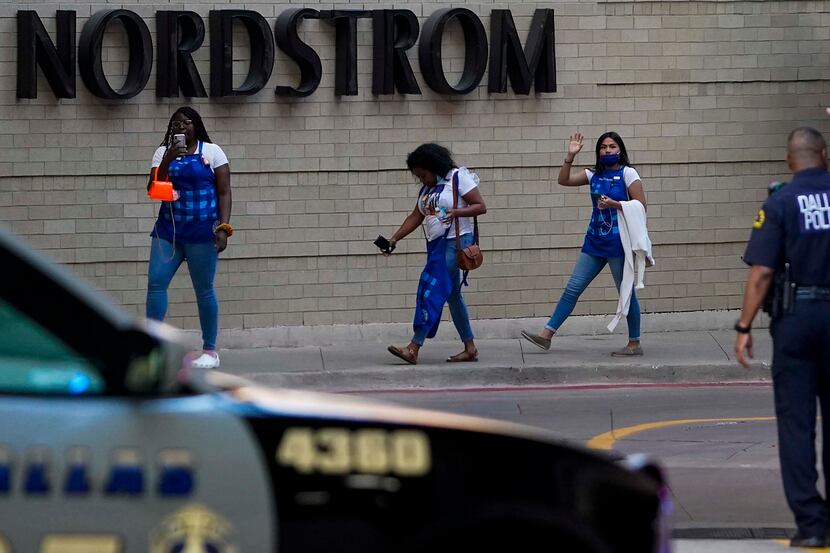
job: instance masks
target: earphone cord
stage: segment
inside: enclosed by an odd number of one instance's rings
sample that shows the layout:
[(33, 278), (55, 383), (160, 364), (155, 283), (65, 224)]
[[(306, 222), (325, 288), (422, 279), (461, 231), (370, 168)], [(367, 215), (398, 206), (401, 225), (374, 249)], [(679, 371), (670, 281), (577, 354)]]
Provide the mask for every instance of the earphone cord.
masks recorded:
[[(170, 257), (165, 260), (165, 264), (171, 262), (175, 256), (176, 229), (175, 223), (175, 219), (173, 213), (172, 206), (172, 202), (165, 202), (168, 203), (173, 230), (173, 236), (171, 253)], [(157, 226), (158, 220), (154, 224), (154, 232), (156, 235), (157, 240), (162, 240), (158, 236)], [(159, 241), (159, 251), (163, 257), (163, 250)]]
[[(609, 217), (610, 221), (606, 222), (605, 218), (603, 215), (603, 209), (597, 208), (600, 216), (600, 221), (601, 225), (600, 230), (600, 235), (608, 235), (613, 228), (613, 215), (610, 211), (611, 208), (607, 208), (609, 212)], [(603, 233), (601, 229), (606, 229), (607, 227), (607, 231)]]

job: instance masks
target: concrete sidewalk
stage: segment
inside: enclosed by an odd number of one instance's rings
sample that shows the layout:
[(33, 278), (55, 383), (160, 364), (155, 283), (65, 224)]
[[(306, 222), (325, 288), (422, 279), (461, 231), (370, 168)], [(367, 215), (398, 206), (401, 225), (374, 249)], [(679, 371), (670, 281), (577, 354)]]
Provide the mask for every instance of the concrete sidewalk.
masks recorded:
[(794, 549), (789, 547), (787, 539), (771, 540), (739, 540), (673, 540), (673, 552), (678, 553), (783, 553), (787, 551), (811, 551), (815, 553), (828, 552), (830, 548), (814, 549)]
[(407, 364), (385, 351), (388, 344), (405, 345), (405, 338), (383, 344), (375, 337), (345, 344), (314, 346), (232, 349), (221, 351), (221, 371), (243, 376), (267, 385), (336, 391), (423, 388), (456, 388), (518, 386), (549, 386), (591, 384), (654, 383), (658, 384), (751, 381), (764, 381), (770, 378), (771, 341), (767, 329), (759, 328), (752, 333), (755, 344), (755, 363), (748, 371), (736, 363), (733, 352), (735, 333), (731, 330), (685, 330), (644, 333), (642, 342), (645, 355), (641, 357), (612, 357), (610, 353), (625, 344), (624, 334), (608, 335), (567, 335), (555, 337), (550, 350), (546, 352), (518, 337), (476, 339), (480, 354), (478, 363), (446, 363), (445, 358), (462, 350), (460, 341), (430, 340), (421, 350), (417, 366)]

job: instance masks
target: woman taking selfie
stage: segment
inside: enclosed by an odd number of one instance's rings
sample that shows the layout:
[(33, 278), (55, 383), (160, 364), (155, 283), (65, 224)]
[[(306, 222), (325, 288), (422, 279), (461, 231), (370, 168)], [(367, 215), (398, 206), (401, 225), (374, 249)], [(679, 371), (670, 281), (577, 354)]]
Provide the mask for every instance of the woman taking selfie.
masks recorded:
[[(627, 152), (623, 140), (616, 132), (606, 132), (597, 140), (595, 166), (591, 169), (570, 171), (574, 160), (583, 147), (583, 137), (579, 132), (570, 137), (568, 151), (558, 177), (559, 184), (565, 186), (579, 186), (590, 185), (593, 210), (582, 248), (569, 281), (550, 319), (538, 335), (524, 330), (520, 334), (535, 345), (545, 350), (550, 348), (552, 337), (572, 312), (580, 295), (607, 264), (610, 268), (618, 292), (623, 276), (625, 254), (619, 233), (618, 210), (622, 209), (621, 201), (638, 200), (645, 208), (646, 200), (639, 174), (630, 166)], [(617, 356), (631, 356), (642, 355), (640, 344), (640, 306), (632, 289), (631, 301), (627, 316), (629, 339), (625, 347), (611, 354)]]
[[(479, 178), (465, 167), (458, 168), (447, 149), (437, 144), (422, 144), (407, 157), (407, 167), (422, 184), (415, 207), (388, 241), (391, 249), (384, 252), (388, 257), (396, 243), (422, 225), (427, 243), (427, 262), (420, 279), (413, 326), (414, 333), (409, 344), (403, 347), (389, 346), (387, 351), (410, 364), (417, 364), (419, 349), (423, 346), (425, 339), (434, 337), (439, 324), (444, 303), (448, 304), (454, 325), (464, 345), (463, 351), (448, 358), (447, 362), (462, 362), (477, 361), (478, 355), (466, 305), (461, 294), (462, 278), (458, 266), (455, 227), (457, 221), (459, 228), (461, 250), (475, 243), (473, 217), (486, 213), (486, 207), (478, 188)], [(458, 187), (458, 202), (455, 208), (453, 187)]]
[(218, 368), (220, 363), (216, 348), (218, 328), (218, 303), (214, 289), (214, 281), (219, 253), (225, 249), (234, 229), (230, 226), (231, 202), (230, 171), (227, 157), (220, 147), (211, 142), (199, 115), (192, 107), (181, 107), (171, 117), (164, 138), (153, 157), (148, 190), (154, 181), (171, 181), (173, 186), (173, 201), (163, 201), (153, 230), (149, 265), (146, 314), (149, 319), (163, 321), (168, 305), (168, 287), (181, 263), (186, 260), (196, 297), (204, 350), (191, 364), (200, 368)]

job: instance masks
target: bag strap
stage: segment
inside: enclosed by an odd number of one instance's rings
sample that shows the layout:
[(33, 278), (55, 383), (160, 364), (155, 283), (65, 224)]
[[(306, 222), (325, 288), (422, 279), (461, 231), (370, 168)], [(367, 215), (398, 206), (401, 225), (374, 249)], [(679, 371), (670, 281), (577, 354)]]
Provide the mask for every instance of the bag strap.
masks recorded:
[[(420, 212), (420, 202), (421, 196), (426, 188), (427, 188), (426, 185), (422, 185), (422, 187), (420, 188), (416, 198), (416, 210), (417, 208)], [(428, 243), (428, 241), (426, 231), (423, 225), (419, 225), (421, 226), (425, 241)]]
[[(459, 189), (458, 175), (459, 171), (456, 170), (452, 177), (453, 181), (453, 210), (457, 209), (458, 205)], [(461, 250), (460, 243), (460, 228), (459, 217), (454, 217), (455, 224), (456, 248), (459, 252)], [(474, 244), (478, 245), (479, 241), (479, 236), (477, 222), (477, 216), (474, 216)]]

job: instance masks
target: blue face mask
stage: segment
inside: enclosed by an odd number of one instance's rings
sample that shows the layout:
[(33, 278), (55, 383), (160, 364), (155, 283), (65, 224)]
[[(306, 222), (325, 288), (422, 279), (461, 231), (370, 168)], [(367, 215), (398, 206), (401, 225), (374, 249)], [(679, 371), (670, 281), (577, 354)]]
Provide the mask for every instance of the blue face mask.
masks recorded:
[(619, 163), (620, 159), (620, 153), (616, 153), (614, 154), (606, 154), (600, 156), (600, 163), (604, 166), (608, 167)]

